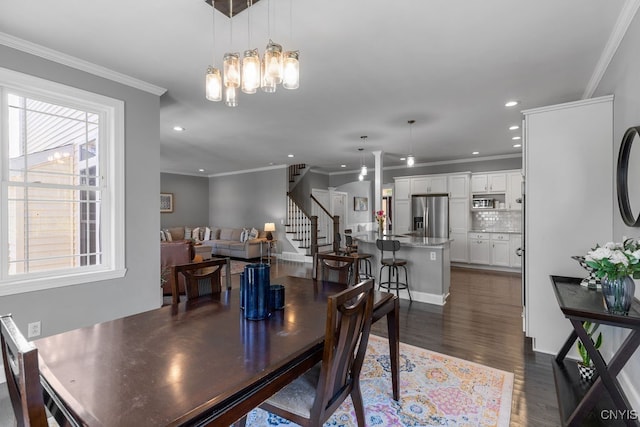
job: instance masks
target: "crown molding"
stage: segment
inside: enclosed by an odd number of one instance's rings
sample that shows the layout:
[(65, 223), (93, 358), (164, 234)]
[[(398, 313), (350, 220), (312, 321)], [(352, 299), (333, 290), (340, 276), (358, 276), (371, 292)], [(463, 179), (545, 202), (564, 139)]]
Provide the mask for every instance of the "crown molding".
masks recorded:
[(626, 33), (640, 5), (640, 0), (627, 0), (624, 4), (608, 40), (582, 96), (582, 99), (587, 99), (592, 97), (607, 69)]
[(271, 170), (287, 168), (289, 165), (283, 164), (281, 165), (277, 165), (271, 166), (252, 169), (234, 171), (208, 175), (208, 177), (217, 177), (242, 174), (258, 172)]
[(0, 44), (27, 53), (64, 65), (107, 79), (159, 96), (163, 95), (168, 90), (152, 84), (78, 58), (13, 36), (6, 33), (0, 32)]

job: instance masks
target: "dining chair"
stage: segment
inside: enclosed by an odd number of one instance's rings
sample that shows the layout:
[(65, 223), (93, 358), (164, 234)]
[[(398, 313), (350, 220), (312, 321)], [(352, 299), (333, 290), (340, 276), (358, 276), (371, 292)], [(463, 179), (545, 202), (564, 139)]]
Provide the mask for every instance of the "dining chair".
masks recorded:
[(328, 253), (316, 253), (312, 273), (312, 278), (324, 281), (330, 281), (343, 284), (350, 286), (357, 283), (359, 275), (359, 267), (358, 258), (350, 255), (339, 255)]
[(368, 280), (328, 297), (326, 328), (322, 361), (279, 391), (261, 405), (260, 408), (303, 426), (319, 427), (328, 419), (350, 394), (359, 427), (365, 427), (365, 417), (363, 400), (360, 387), (359, 378), (367, 346), (372, 319), (373, 297), (373, 280)]
[(2, 354), (4, 361), (4, 369), (10, 399), (17, 422), (17, 427), (30, 426), (37, 427), (49, 425), (48, 419), (44, 404), (42, 387), (40, 383), (37, 349), (33, 343), (27, 341), (15, 324), (11, 314), (0, 316), (0, 321)]
[[(221, 281), (221, 274), (223, 266), (225, 267), (226, 281), (226, 288), (231, 290), (230, 273), (230, 258), (215, 258), (205, 261), (173, 266), (174, 279), (172, 284), (179, 283), (178, 279), (181, 274), (185, 280), (185, 290), (186, 300), (196, 298), (207, 295), (216, 294), (222, 292)], [(179, 303), (179, 295), (177, 286), (172, 286), (172, 296), (173, 304)]]

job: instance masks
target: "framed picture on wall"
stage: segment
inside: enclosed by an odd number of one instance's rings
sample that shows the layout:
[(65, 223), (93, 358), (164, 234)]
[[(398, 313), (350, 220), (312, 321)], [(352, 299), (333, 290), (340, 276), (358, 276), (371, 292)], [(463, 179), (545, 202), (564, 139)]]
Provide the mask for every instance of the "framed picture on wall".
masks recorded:
[(161, 193), (160, 196), (160, 212), (163, 213), (172, 213), (173, 211), (173, 193)]
[(368, 209), (368, 198), (366, 197), (354, 197), (354, 211), (367, 211)]

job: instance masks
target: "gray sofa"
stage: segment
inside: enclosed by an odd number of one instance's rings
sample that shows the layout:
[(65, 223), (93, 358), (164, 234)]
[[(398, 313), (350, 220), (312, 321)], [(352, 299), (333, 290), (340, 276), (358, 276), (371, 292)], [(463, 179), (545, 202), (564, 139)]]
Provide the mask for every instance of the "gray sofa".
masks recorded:
[[(238, 228), (218, 227), (214, 226), (210, 227), (203, 226), (201, 227), (175, 227), (164, 230), (169, 232), (173, 241), (185, 239), (186, 235), (192, 234), (191, 238), (197, 242), (212, 247), (212, 256), (227, 256), (235, 258), (248, 259), (260, 258), (261, 254), (261, 245), (267, 240), (265, 231), (258, 231), (258, 237), (254, 239), (248, 239), (242, 243), (241, 237), (244, 230), (251, 230), (251, 228)], [(196, 228), (200, 228), (200, 233), (195, 237), (192, 233)], [(209, 239), (204, 239), (207, 227), (210, 230), (209, 235)]]

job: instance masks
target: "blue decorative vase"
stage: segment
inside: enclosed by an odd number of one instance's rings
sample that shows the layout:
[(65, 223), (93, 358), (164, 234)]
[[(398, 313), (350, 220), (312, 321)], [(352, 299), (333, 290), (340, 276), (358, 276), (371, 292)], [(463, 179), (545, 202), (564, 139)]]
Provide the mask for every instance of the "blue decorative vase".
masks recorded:
[(602, 293), (605, 305), (609, 313), (619, 315), (627, 315), (630, 309), (635, 293), (635, 281), (629, 276), (625, 276), (620, 278), (610, 279), (604, 276), (601, 280)]
[(240, 308), (244, 310), (245, 302), (245, 294), (246, 290), (245, 281), (245, 276), (244, 271), (240, 273)]
[(267, 318), (269, 314), (270, 280), (270, 266), (267, 264), (260, 263), (246, 265), (244, 271), (244, 292), (240, 292), (245, 296), (240, 299), (244, 301), (244, 318), (251, 320), (261, 320)]

